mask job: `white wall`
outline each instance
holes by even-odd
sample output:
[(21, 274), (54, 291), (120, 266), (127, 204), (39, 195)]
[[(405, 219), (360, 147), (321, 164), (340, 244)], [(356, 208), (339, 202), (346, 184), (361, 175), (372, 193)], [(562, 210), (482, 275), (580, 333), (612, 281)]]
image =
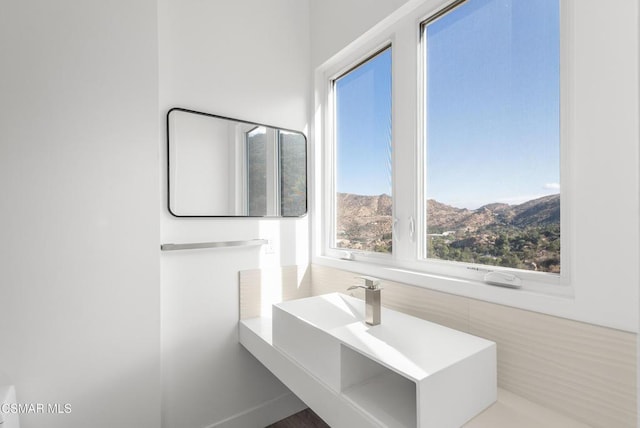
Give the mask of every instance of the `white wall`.
[(160, 424), (159, 290), (159, 220), (157, 94), (157, 9), (155, 1), (38, 0), (2, 2), (0, 17), (0, 180), (4, 184), (0, 205), (0, 338), (0, 368), (15, 382), (19, 403), (71, 404), (71, 414), (21, 414), (22, 427), (98, 428), (107, 427), (155, 428)]
[[(162, 297), (163, 428), (206, 427), (220, 422), (222, 426), (266, 425), (264, 416), (249, 420), (246, 414), (289, 391), (237, 343), (238, 300), (238, 271), (251, 268), (308, 263), (308, 220), (204, 219), (173, 218), (166, 210), (166, 196), (160, 209), (162, 241), (175, 243), (273, 238), (276, 254), (265, 254), (264, 249), (254, 248), (165, 253), (161, 257)], [(160, 109), (163, 120), (168, 109), (176, 106), (298, 130), (306, 132), (310, 100), (309, 6), (307, 0), (246, 0), (221, 2), (192, 0), (161, 0), (159, 4), (160, 66)], [(166, 175), (161, 178), (162, 190), (166, 189)]]
[(311, 36), (312, 70), (337, 53), (347, 45), (408, 1), (406, 0), (311, 0)]
[[(571, 110), (564, 125), (569, 127), (570, 143), (568, 154), (571, 167), (568, 175), (563, 176), (563, 189), (569, 201), (569, 226), (563, 233), (569, 233), (570, 244), (563, 254), (570, 256), (562, 261), (568, 268), (574, 295), (571, 299), (499, 289), (485, 290), (478, 286), (458, 287), (460, 294), (629, 331), (638, 331), (639, 241), (639, 184), (638, 63), (639, 51), (638, 28), (638, 2), (616, 0), (603, 8), (599, 0), (574, 0), (572, 8), (569, 61), (571, 65), (568, 96)], [(345, 2), (331, 1), (311, 0), (312, 51), (314, 68), (323, 63), (398, 6), (383, 1), (367, 2), (356, 0)], [(397, 273), (393, 279), (448, 291), (456, 290), (454, 284), (436, 284), (436, 280), (407, 274), (405, 281)], [(395, 144), (414, 144), (410, 139), (399, 140)], [(354, 266), (358, 264), (345, 262), (341, 266)], [(394, 275), (388, 271), (380, 275)]]

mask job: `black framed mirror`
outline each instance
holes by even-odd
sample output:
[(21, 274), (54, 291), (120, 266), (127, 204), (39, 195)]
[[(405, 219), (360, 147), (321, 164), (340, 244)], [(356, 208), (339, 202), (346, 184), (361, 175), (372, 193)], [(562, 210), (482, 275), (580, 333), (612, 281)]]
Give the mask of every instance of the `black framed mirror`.
[(307, 213), (307, 138), (300, 132), (222, 116), (180, 108), (172, 108), (167, 114), (168, 180), (168, 210), (175, 217), (300, 217)]

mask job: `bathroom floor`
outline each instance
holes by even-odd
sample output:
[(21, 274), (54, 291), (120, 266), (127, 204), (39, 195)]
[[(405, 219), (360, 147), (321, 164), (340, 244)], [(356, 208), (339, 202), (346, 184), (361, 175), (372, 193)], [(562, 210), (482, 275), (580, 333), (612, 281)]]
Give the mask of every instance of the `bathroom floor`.
[(266, 427), (267, 428), (330, 428), (330, 426), (323, 421), (318, 415), (314, 413), (311, 409), (308, 408), (291, 416)]

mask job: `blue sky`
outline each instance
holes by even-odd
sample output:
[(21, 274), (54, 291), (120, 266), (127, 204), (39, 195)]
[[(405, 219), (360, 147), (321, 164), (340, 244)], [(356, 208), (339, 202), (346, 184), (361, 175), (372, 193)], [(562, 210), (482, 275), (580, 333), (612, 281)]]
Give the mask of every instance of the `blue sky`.
[[(427, 197), (455, 206), (473, 208), (492, 202), (518, 203), (544, 195), (559, 192), (559, 14), (557, 0), (470, 0), (427, 26), (427, 128)], [(359, 194), (390, 193), (388, 160), (390, 155), (390, 49), (337, 81), (337, 191)]]
[(375, 57), (336, 81), (336, 90), (337, 176), (336, 183), (337, 191), (365, 195), (391, 194), (391, 49), (387, 49)]

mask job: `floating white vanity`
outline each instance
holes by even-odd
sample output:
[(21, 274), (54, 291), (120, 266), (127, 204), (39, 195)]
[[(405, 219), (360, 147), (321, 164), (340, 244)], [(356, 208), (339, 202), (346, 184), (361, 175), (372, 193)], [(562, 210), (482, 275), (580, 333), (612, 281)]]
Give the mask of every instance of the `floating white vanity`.
[(497, 400), (496, 346), (493, 342), (395, 311), (383, 308), (381, 325), (371, 326), (364, 323), (364, 301), (339, 293), (324, 295), (288, 301), (273, 305), (273, 319), (263, 317), (241, 320), (239, 334), (240, 342), (285, 384), (332, 427), (432, 427), (437, 428), (460, 427)]

